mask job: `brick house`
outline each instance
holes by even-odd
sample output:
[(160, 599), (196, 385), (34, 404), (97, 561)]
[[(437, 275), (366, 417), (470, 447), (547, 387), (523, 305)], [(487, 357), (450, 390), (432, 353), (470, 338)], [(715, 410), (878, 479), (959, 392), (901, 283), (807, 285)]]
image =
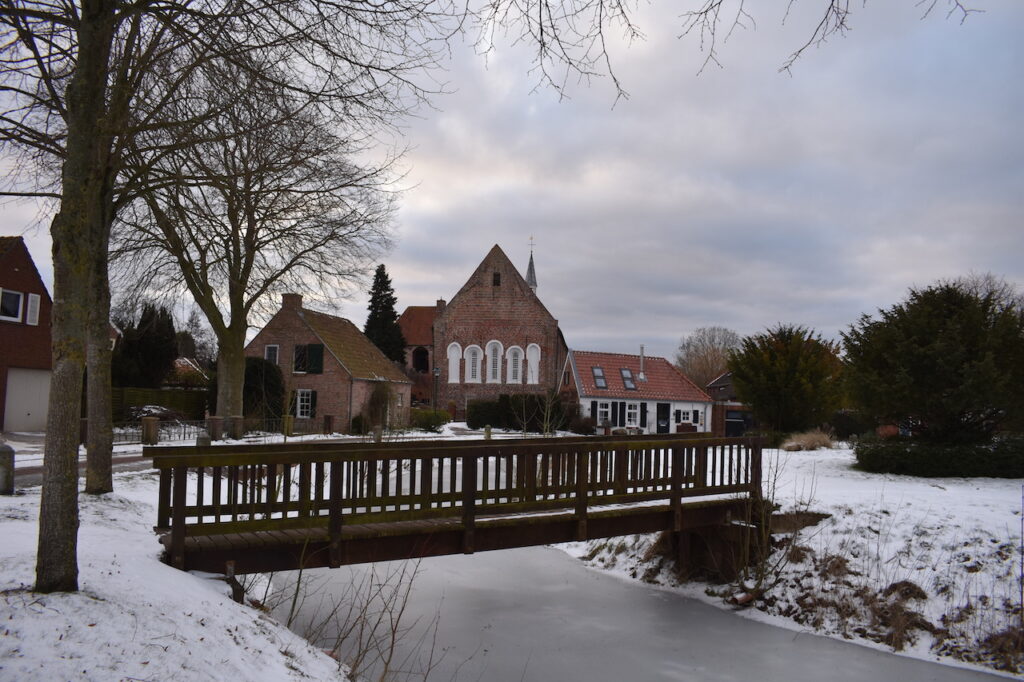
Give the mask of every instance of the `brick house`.
[(385, 382), (391, 390), (390, 426), (408, 424), (411, 395), (411, 382), (350, 320), (302, 308), (302, 295), (284, 293), (280, 309), (246, 347), (245, 354), (249, 357), (261, 357), (281, 366), (291, 413), (298, 419), (318, 419), (325, 416), (333, 416), (334, 430), (349, 431), (354, 416), (363, 414), (375, 387)]
[(729, 437), (738, 437), (744, 435), (747, 431), (757, 427), (751, 408), (739, 401), (732, 380), (732, 372), (725, 372), (707, 385), (707, 392), (714, 400), (712, 420), (712, 430), (715, 435)]
[(433, 324), (436, 311), (436, 306), (408, 306), (399, 317), (398, 322), (406, 342), (405, 351), (406, 373), (413, 380), (412, 397), (414, 402), (429, 403), (432, 399), (433, 378), (432, 371), (434, 367)]
[(51, 365), (51, 315), (52, 301), (21, 237), (0, 237), (0, 431), (40, 431), (45, 429), (47, 413)]
[(642, 349), (640, 355), (581, 351), (573, 350), (569, 352), (559, 391), (578, 403), (581, 416), (593, 418), (596, 426), (621, 427), (641, 433), (705, 432), (711, 431), (712, 399), (665, 358), (644, 356)]
[(438, 407), (454, 409), (457, 417), (464, 417), (468, 402), (477, 399), (496, 399), (500, 394), (540, 393), (557, 388), (559, 377), (568, 349), (558, 323), (536, 295), (537, 286), (532, 253), (526, 280), (522, 276), (499, 246), (495, 245), (463, 286), (449, 303), (439, 299), (434, 310), (433, 326), (433, 346), (429, 353), (441, 371), (438, 380)]

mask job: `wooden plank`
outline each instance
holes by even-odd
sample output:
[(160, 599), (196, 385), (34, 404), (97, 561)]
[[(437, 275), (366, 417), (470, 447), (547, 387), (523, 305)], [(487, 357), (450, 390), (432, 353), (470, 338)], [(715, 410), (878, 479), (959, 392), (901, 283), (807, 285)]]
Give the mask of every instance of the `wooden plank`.
[(173, 484), (171, 519), (171, 554), (172, 566), (184, 571), (185, 562), (184, 543), (186, 533), (186, 520), (185, 513), (187, 482), (187, 467), (176, 467), (173, 471), (172, 486)]
[(477, 493), (477, 458), (475, 454), (467, 454), (462, 457), (462, 512), (463, 534), (463, 553), (468, 554), (473, 553), (474, 541), (476, 497)]

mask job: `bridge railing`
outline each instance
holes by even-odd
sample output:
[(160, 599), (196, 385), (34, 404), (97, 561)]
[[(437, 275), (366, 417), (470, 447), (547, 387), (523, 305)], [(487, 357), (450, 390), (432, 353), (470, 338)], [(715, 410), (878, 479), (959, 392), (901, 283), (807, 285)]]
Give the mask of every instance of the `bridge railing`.
[(478, 517), (572, 510), (576, 515), (582, 537), (586, 537), (587, 516), (595, 507), (670, 501), (678, 516), (684, 497), (743, 494), (761, 496), (761, 441), (749, 438), (722, 439), (685, 434), (662, 436), (557, 438), (504, 441), (429, 441), (383, 444), (349, 443), (313, 443), (147, 449), (161, 475), (157, 528), (171, 530), (171, 559), (177, 564), (183, 555), (185, 537), (326, 527), (333, 547), (340, 540), (342, 524), (392, 523), (446, 518), (459, 519), (465, 532), (466, 551), (472, 551), (472, 532)]

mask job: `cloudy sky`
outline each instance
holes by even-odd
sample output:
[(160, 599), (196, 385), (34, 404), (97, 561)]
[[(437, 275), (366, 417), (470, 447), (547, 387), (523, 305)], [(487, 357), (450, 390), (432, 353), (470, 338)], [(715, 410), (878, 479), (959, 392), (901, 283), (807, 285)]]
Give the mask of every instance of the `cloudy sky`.
[[(902, 300), (908, 287), (988, 270), (1024, 287), (1024, 6), (1016, 0), (974, 0), (985, 11), (962, 22), (939, 11), (923, 19), (915, 0), (853, 2), (852, 32), (802, 56), (789, 75), (778, 72), (789, 53), (809, 37), (826, 0), (800, 0), (783, 25), (784, 1), (757, 3), (755, 29), (739, 30), (720, 49), (721, 68), (711, 66), (698, 75), (704, 56), (694, 38), (680, 38), (679, 4), (656, 0), (636, 16), (646, 40), (613, 47), (613, 64), (630, 97), (619, 102), (608, 80), (571, 87), (564, 101), (529, 75), (530, 54), (501, 42), (486, 61), (467, 45), (455, 45), (444, 77), (453, 91), (406, 125), (407, 172), (394, 249), (385, 259), (401, 307), (452, 298), (493, 244), (499, 244), (524, 274), (532, 235), (541, 298), (559, 322), (571, 348), (633, 352), (644, 342), (650, 354), (671, 356), (680, 337), (701, 326), (722, 325), (748, 335), (781, 321), (809, 326), (832, 338), (857, 317)], [(0, 225), (3, 234), (25, 234), (49, 284), (52, 278), (45, 227), (33, 229), (34, 207), (5, 205)], [(360, 325), (365, 317), (365, 295), (343, 303), (341, 312)]]

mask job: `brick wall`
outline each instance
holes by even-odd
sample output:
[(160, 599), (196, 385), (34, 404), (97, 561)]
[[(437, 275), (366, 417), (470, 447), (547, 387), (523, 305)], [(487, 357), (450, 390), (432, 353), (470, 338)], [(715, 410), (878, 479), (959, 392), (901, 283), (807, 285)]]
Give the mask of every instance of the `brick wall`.
[[(51, 369), (51, 338), (50, 329), (52, 302), (24, 244), (19, 239), (0, 259), (0, 288), (23, 293), (21, 322), (0, 321), (0, 424), (4, 424), (4, 411), (6, 403), (7, 371), (9, 367), (47, 370)], [(28, 325), (25, 321), (28, 293), (40, 295), (40, 304), (38, 325)]]
[[(439, 381), (439, 407), (454, 401), (459, 418), (464, 416), (467, 401), (478, 399), (494, 399), (500, 394), (523, 393), (537, 393), (556, 388), (566, 358), (567, 350), (559, 332), (557, 320), (550, 314), (500, 249), (494, 248), (450, 304), (439, 303), (434, 326), (435, 363), (442, 371)], [(447, 353), (449, 343), (458, 343), (463, 351), (470, 345), (478, 345), (485, 354), (487, 342), (497, 340), (502, 344), (501, 383), (486, 383), (487, 369), (484, 361), (481, 383), (465, 383), (466, 361), (460, 361), (460, 384), (449, 383)], [(521, 384), (506, 384), (507, 370), (505, 353), (511, 346), (519, 346), (524, 352)], [(526, 384), (525, 353), (529, 344), (537, 344), (541, 350), (538, 384)], [(495, 285), (495, 272), (499, 281)]]

